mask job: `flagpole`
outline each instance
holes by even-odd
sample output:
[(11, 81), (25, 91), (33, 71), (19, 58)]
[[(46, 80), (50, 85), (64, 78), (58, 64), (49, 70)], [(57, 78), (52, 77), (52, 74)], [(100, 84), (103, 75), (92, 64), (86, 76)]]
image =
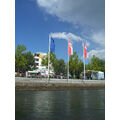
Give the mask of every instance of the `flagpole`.
[[(69, 79), (69, 53), (68, 56), (68, 64), (67, 75), (67, 83)], [(68, 47), (69, 47), (69, 46), (68, 45)]]
[[(85, 75), (86, 77), (85, 72), (85, 56), (84, 59), (84, 81), (85, 79)], [(86, 41), (86, 46), (87, 44), (87, 39)]]
[(85, 79), (85, 57), (84, 59), (84, 81)]
[(49, 62), (50, 64), (50, 42), (51, 44), (50, 37), (51, 37), (49, 33), (49, 45), (48, 58), (48, 83), (50, 80), (50, 75), (49, 77), (50, 71), (50, 67), (49, 69), (50, 65)]
[(83, 44), (83, 55), (84, 67), (84, 81), (85, 79), (85, 63), (84, 52), (84, 42)]
[(68, 74), (67, 74), (68, 76), (67, 83), (69, 79), (69, 54), (68, 56)]

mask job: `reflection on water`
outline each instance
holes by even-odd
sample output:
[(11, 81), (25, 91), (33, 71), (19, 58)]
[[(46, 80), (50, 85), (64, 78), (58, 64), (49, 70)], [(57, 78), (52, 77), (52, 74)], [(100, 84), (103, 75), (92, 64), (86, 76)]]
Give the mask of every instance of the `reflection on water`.
[(15, 102), (16, 107), (15, 110), (16, 120), (104, 120), (105, 118), (105, 114), (104, 105), (105, 103), (104, 90), (80, 90), (78, 91), (45, 91), (23, 92), (16, 92), (16, 104)]

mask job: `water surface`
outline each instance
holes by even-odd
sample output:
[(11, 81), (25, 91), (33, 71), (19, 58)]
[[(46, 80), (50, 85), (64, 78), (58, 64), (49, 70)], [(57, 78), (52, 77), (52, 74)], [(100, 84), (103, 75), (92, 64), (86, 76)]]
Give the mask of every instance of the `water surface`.
[(16, 92), (16, 98), (15, 96), (16, 101), (15, 106), (15, 115), (16, 120), (104, 120), (105, 118), (105, 108), (104, 110), (105, 104), (105, 96), (104, 90), (80, 90), (78, 91), (36, 91), (32, 92), (30, 91), (28, 92), (24, 91), (20, 92)]

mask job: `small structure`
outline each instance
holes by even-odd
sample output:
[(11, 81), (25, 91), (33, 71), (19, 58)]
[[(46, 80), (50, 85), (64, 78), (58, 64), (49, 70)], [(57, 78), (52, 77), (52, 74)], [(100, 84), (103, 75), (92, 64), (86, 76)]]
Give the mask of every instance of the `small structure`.
[(40, 78), (41, 77), (41, 73), (37, 71), (29, 71), (28, 70), (27, 75), (26, 77), (33, 78)]
[[(88, 70), (86, 70), (85, 73), (85, 79), (95, 79), (98, 80), (96, 79), (100, 80), (104, 79), (104, 72), (100, 71)], [(84, 72), (81, 72), (80, 77), (82, 80), (84, 77)]]
[(103, 79), (104, 79), (104, 72), (100, 71), (93, 71), (91, 75), (92, 79), (100, 79), (98, 80)]

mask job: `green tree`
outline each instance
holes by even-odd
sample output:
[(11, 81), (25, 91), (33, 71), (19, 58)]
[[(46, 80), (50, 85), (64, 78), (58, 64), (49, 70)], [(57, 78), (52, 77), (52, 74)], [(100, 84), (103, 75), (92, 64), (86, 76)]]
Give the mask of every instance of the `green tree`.
[(76, 70), (76, 77), (79, 78), (80, 78), (80, 73), (83, 72), (84, 66), (83, 61), (79, 59), (79, 60)]
[(24, 45), (18, 45), (15, 52), (15, 71), (17, 72), (21, 72), (19, 71), (25, 72), (29, 70), (32, 70), (36, 68), (36, 66), (34, 58), (30, 51), (29, 52), (25, 52), (26, 48)]
[(89, 70), (93, 70), (93, 66), (92, 63), (88, 63), (86, 66), (86, 69)]
[(24, 71), (32, 70), (36, 69), (36, 65), (34, 57), (29, 50), (27, 53), (24, 53), (24, 56), (27, 61), (27, 65), (26, 63)]
[(54, 67), (54, 71), (56, 75), (60, 75), (62, 72), (65, 76), (66, 74), (66, 65), (63, 59), (57, 60), (59, 59), (56, 59)]
[(78, 56), (76, 52), (74, 52), (73, 55), (70, 56), (69, 65), (69, 71), (73, 78), (74, 76), (74, 79), (77, 72), (77, 69), (79, 61)]
[[(54, 67), (56, 60), (56, 55), (55, 54), (51, 52), (50, 55), (50, 63), (53, 68), (54, 68)], [(44, 66), (48, 66), (48, 53), (47, 56), (43, 58), (41, 63), (43, 67)]]
[[(66, 75), (66, 65), (63, 59), (57, 60), (59, 59), (57, 59), (55, 54), (51, 52), (50, 55), (50, 67), (51, 65), (50, 69), (53, 69), (56, 75), (60, 75), (60, 73), (64, 73), (62, 74)], [(48, 53), (47, 55), (44, 59), (43, 57), (41, 64), (44, 66), (48, 66)]]
[(91, 59), (91, 62), (87, 64), (86, 68), (88, 69), (86, 70), (92, 70), (105, 72), (105, 60), (103, 60), (99, 58), (94, 55), (93, 56)]
[(83, 64), (82, 60), (79, 59), (77, 53), (75, 52), (74, 51), (73, 55), (70, 56), (69, 65), (69, 69), (70, 73), (73, 78), (79, 78), (80, 76), (80, 74), (83, 70)]
[(23, 71), (25, 66), (27, 63), (27, 61), (24, 55), (24, 50), (25, 52), (26, 48), (24, 45), (18, 45), (16, 50), (15, 53), (15, 70), (16, 72)]

